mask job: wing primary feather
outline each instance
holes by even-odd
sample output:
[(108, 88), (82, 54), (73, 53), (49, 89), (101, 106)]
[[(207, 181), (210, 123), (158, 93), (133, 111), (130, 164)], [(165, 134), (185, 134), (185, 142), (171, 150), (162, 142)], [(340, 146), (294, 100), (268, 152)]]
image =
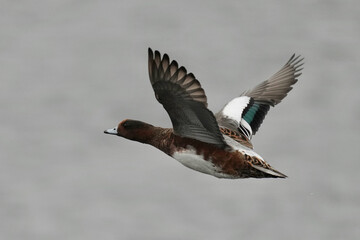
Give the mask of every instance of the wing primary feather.
[(192, 73), (188, 73), (185, 67), (181, 66), (174, 60), (170, 62), (169, 56), (165, 53), (162, 58), (159, 50), (154, 52), (149, 48), (148, 52), (149, 54), (149, 73), (150, 81), (154, 90), (156, 99), (161, 103), (167, 112), (171, 120), (175, 134), (184, 137), (195, 139), (207, 143), (213, 144), (224, 149), (227, 145), (221, 133), (213, 113), (207, 109), (207, 100), (205, 92), (202, 88), (200, 83)]

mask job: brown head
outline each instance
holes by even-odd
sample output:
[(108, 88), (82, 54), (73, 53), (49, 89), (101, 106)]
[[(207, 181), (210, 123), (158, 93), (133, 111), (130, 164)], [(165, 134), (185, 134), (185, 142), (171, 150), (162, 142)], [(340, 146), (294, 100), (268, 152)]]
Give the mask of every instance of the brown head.
[(149, 143), (149, 141), (153, 138), (154, 134), (155, 127), (151, 125), (144, 122), (138, 121), (136, 120), (126, 119), (119, 123), (117, 127), (105, 130), (104, 133), (114, 135), (120, 136), (126, 138), (130, 140), (138, 141), (144, 143)]

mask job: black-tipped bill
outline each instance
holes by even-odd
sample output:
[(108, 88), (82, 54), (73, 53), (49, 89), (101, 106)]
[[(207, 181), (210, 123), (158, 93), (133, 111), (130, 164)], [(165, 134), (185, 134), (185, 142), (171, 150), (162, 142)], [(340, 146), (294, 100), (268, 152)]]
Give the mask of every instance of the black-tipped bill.
[(117, 127), (109, 129), (108, 129), (103, 132), (106, 134), (118, 135), (117, 134)]

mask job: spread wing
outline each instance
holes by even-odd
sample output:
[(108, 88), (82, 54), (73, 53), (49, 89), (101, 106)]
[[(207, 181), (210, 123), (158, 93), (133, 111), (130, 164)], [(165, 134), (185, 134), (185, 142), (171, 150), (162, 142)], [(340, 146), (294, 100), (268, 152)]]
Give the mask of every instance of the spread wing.
[(296, 83), (302, 69), (300, 68), (303, 64), (303, 58), (294, 54), (284, 66), (280, 70), (267, 80), (261, 83), (252, 89), (244, 92), (241, 96), (234, 99), (227, 103), (221, 111), (215, 115), (220, 126), (225, 127), (238, 132), (250, 139), (256, 133), (263, 121), (270, 107), (280, 103), (282, 99), (286, 97), (288, 92), (292, 89), (292, 85)]
[(207, 109), (207, 99), (204, 91), (199, 82), (192, 73), (188, 73), (184, 67), (178, 67), (178, 63), (175, 61), (170, 62), (168, 55), (164, 54), (162, 58), (158, 51), (153, 52), (149, 47), (148, 53), (149, 55), (148, 62), (150, 80), (155, 93), (156, 98), (163, 106), (167, 112), (171, 120), (175, 134), (179, 136), (195, 139), (207, 143), (213, 144), (224, 149), (226, 145), (215, 118), (212, 112)]

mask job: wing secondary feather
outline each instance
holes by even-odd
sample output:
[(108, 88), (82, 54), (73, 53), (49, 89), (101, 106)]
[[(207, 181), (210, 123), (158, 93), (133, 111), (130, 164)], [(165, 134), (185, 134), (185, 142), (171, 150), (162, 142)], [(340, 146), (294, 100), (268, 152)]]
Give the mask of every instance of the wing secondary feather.
[(292, 85), (296, 83), (298, 78), (301, 74), (300, 71), (304, 68), (300, 68), (303, 64), (303, 58), (294, 54), (284, 66), (280, 70), (267, 80), (259, 84), (252, 89), (246, 91), (236, 98), (227, 103), (221, 111), (216, 114), (216, 119), (221, 127), (226, 127), (243, 135), (250, 139), (258, 130), (271, 106), (274, 106), (282, 101), (281, 100), (287, 96), (288, 92), (292, 89)]

